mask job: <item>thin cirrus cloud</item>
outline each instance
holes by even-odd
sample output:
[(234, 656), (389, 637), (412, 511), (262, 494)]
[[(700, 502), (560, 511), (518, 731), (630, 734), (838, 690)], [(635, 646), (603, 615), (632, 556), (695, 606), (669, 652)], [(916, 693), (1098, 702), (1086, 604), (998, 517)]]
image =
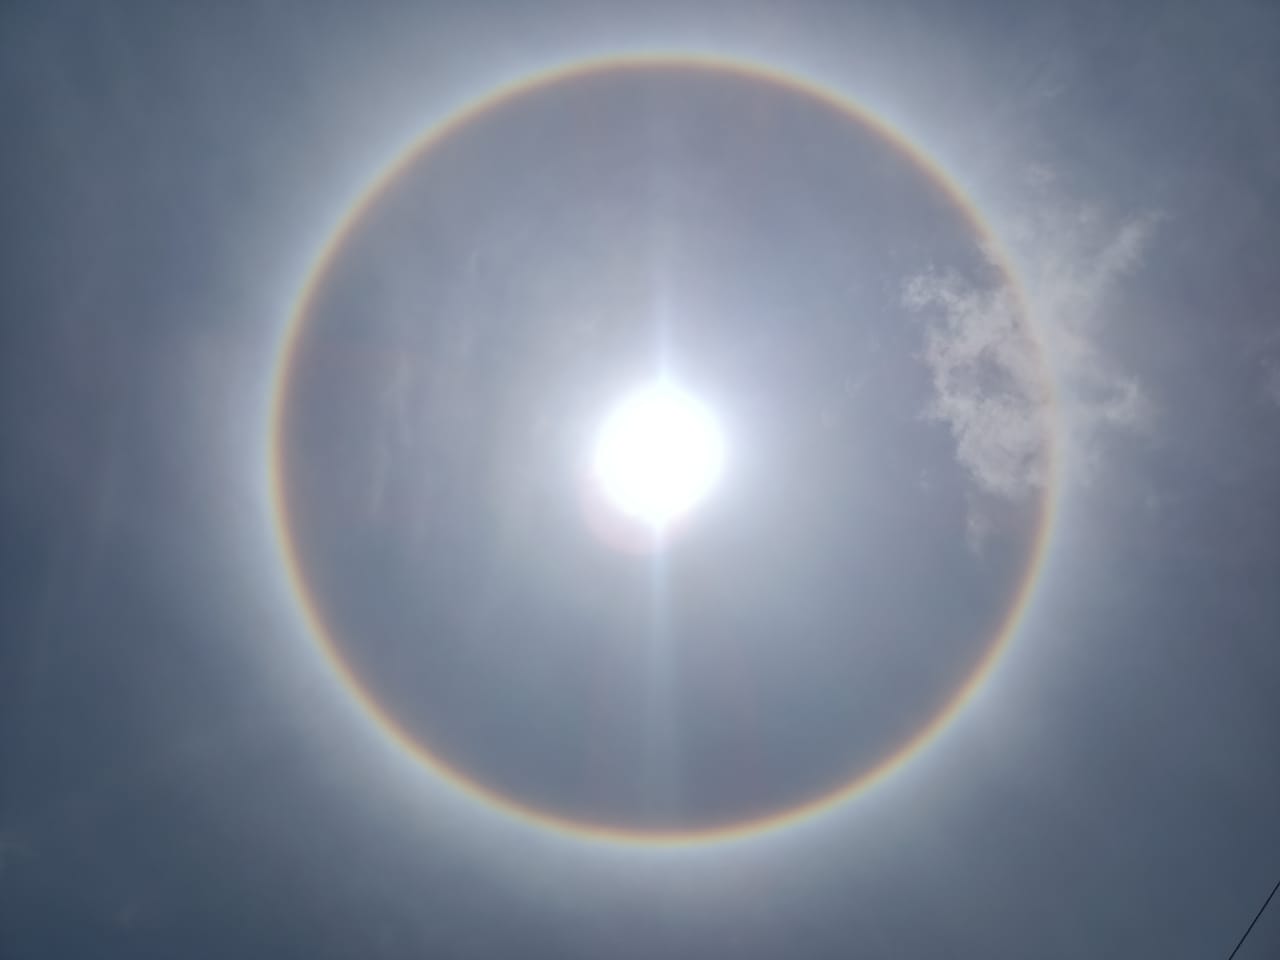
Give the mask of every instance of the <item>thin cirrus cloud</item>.
[[(1019, 274), (1030, 308), (1035, 312), (1045, 355), (1053, 370), (1058, 406), (1059, 442), (1069, 454), (1072, 478), (1089, 481), (1101, 466), (1100, 440), (1108, 432), (1140, 432), (1150, 423), (1155, 411), (1141, 384), (1101, 347), (1101, 334), (1107, 325), (1118, 321), (1112, 303), (1117, 287), (1140, 267), (1146, 246), (1159, 218), (1148, 214), (1117, 220), (1089, 207), (1044, 198), (1034, 209), (1001, 225), (1009, 247), (1019, 250)], [(982, 494), (1018, 501), (1046, 485), (1049, 467), (1046, 429), (1050, 401), (1036, 347), (1020, 320), (1017, 299), (1010, 289), (985, 287), (956, 273), (928, 270), (907, 279), (903, 294), (904, 305), (921, 316), (925, 325), (922, 359), (931, 374), (933, 395), (921, 415), (947, 426), (954, 440), (957, 458)]]
[(1280, 407), (1280, 359), (1268, 361), (1264, 363), (1264, 391), (1267, 397)]
[(1261, 394), (1264, 399), (1280, 408), (1280, 329), (1266, 336), (1257, 351), (1260, 356)]

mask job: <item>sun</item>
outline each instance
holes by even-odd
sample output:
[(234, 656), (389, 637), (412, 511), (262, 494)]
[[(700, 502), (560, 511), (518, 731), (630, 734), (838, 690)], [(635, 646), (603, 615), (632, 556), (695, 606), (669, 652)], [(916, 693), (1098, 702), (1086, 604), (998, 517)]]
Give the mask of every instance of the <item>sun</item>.
[(607, 502), (622, 514), (656, 531), (663, 531), (702, 500), (717, 483), (724, 465), (725, 445), (720, 426), (708, 408), (689, 393), (666, 381), (658, 381), (629, 393), (605, 418), (596, 437), (592, 469)]

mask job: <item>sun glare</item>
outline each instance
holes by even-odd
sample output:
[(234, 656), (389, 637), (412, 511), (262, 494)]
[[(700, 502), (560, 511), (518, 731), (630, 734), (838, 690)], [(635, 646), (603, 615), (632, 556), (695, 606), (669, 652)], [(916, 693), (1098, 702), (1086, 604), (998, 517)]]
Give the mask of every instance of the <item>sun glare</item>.
[(720, 428), (709, 410), (691, 395), (667, 383), (661, 382), (643, 388), (625, 398), (605, 419), (598, 434), (593, 459), (594, 473), (608, 502), (625, 515), (659, 531), (688, 511), (714, 487), (723, 466), (724, 446)]

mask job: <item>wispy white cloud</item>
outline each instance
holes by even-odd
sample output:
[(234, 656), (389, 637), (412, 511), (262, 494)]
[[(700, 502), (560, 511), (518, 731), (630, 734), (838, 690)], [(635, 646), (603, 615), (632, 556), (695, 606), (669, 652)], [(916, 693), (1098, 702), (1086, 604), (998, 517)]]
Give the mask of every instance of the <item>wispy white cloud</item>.
[[(1114, 318), (1113, 299), (1118, 285), (1139, 266), (1145, 247), (1160, 218), (1148, 214), (1117, 221), (1092, 208), (1069, 205), (1049, 197), (1054, 185), (1050, 172), (1038, 167), (1028, 179), (1038, 201), (1033, 211), (1002, 223), (1000, 233), (1008, 247), (1017, 251), (1019, 277), (1036, 322), (1036, 334), (1053, 377), (1057, 403), (1054, 414), (1059, 444), (1069, 450), (1073, 477), (1086, 480), (1095, 474), (1101, 462), (1101, 440), (1105, 432), (1142, 430), (1155, 412), (1140, 383), (1101, 347), (1101, 333)], [(904, 304), (924, 316), (926, 328), (923, 358), (932, 376), (933, 396), (923, 415), (947, 425), (955, 440), (957, 457), (982, 493), (1019, 500), (1047, 482), (1050, 399), (1041, 357), (1013, 290), (987, 287), (954, 273), (930, 271), (911, 278), (904, 288)]]
[(954, 273), (929, 273), (915, 277), (906, 285), (905, 302), (910, 307), (927, 313), (929, 320), (923, 357), (932, 374), (934, 395), (924, 415), (948, 425), (955, 439), (958, 458), (983, 490), (1014, 498), (1043, 483), (1047, 462), (1044, 428), (1048, 396), (1039, 373), (1039, 364), (1033, 341), (1026, 335), (1014, 296), (1008, 289), (984, 290)]

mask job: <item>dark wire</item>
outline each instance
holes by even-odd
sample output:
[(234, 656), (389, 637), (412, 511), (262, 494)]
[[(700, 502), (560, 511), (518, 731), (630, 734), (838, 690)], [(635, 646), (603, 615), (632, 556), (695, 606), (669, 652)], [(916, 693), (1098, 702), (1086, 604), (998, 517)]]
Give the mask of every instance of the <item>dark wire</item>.
[(1280, 888), (1280, 881), (1279, 879), (1268, 896), (1229, 956), (1226, 960), (1233, 960), (1255, 925), (1265, 911), (1271, 900)]

